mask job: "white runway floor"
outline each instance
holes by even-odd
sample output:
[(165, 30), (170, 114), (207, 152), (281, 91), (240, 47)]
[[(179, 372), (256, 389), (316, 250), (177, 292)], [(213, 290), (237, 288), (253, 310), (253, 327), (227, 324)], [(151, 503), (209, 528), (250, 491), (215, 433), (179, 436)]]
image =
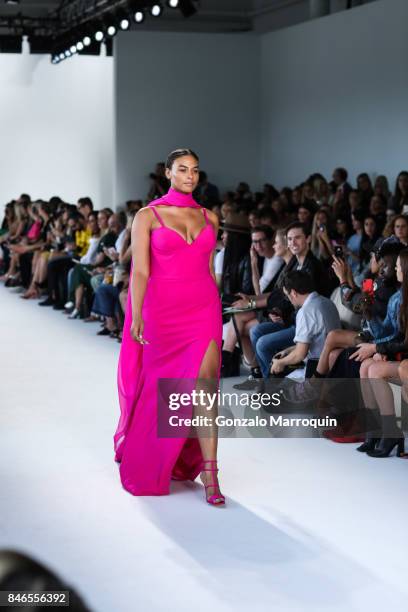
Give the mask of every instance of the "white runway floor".
[(28, 301), (0, 286), (0, 340), (1, 344), (0, 547), (14, 547), (40, 558), (80, 591), (94, 612), (210, 611), (347, 612), (408, 609), (407, 553), (408, 509), (408, 461), (396, 458), (373, 459), (354, 451), (355, 445), (340, 445), (324, 440), (220, 439), (220, 481), (228, 502), (225, 508), (214, 508), (205, 503), (202, 485), (176, 483), (170, 496), (136, 498), (122, 489), (113, 456), (112, 437), (117, 423), (116, 366), (120, 344), (96, 335), (99, 325), (67, 320), (59, 311), (37, 307), (37, 301)]

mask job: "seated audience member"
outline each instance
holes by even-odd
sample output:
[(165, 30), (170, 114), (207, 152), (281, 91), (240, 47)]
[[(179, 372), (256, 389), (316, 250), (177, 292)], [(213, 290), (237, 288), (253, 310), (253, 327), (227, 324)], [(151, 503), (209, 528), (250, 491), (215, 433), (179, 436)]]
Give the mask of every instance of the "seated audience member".
[(261, 225), (265, 225), (271, 227), (274, 231), (278, 226), (278, 217), (275, 212), (272, 208), (268, 206), (261, 211)]
[(51, 206), (46, 202), (42, 202), (37, 209), (42, 223), (39, 236), (39, 248), (35, 250), (32, 261), (31, 271), (27, 269), (27, 279), (31, 276), (31, 281), (27, 290), (21, 297), (25, 299), (39, 298), (41, 289), (44, 285), (46, 279), (47, 269), (47, 265), (50, 254), (50, 250), (52, 243), (52, 229), (55, 218), (51, 214)]
[(360, 252), (363, 230), (364, 216), (362, 211), (355, 210), (355, 211), (351, 213), (351, 220), (353, 232), (346, 242), (346, 246), (344, 252), (347, 262), (351, 269), (353, 275), (358, 273), (358, 271), (360, 264)]
[(252, 210), (248, 213), (248, 219), (250, 227), (252, 228), (260, 225), (261, 212), (259, 210), (256, 209)]
[(366, 213), (368, 213), (371, 200), (374, 194), (374, 192), (370, 177), (367, 173), (360, 173), (357, 178), (357, 189), (360, 195), (361, 200), (361, 206)]
[(322, 260), (330, 259), (332, 254), (332, 249), (331, 245), (334, 234), (331, 227), (331, 221), (328, 213), (325, 209), (316, 211), (313, 220), (311, 238), (311, 251), (316, 257)]
[(356, 211), (361, 211), (364, 217), (364, 212), (362, 207), (361, 204), (361, 198), (360, 193), (356, 190), (351, 190), (349, 194), (348, 203), (348, 207), (351, 214), (352, 213)]
[[(273, 286), (280, 272), (285, 265), (285, 261), (276, 250), (276, 240), (274, 245), (272, 241), (273, 233), (270, 227), (259, 226), (251, 229), (252, 243), (250, 250), (251, 272), (251, 280), (255, 295), (260, 296)], [(237, 339), (235, 328), (231, 320), (228, 324), (222, 352), (222, 377), (239, 375), (239, 368), (231, 366)], [(254, 309), (247, 312), (235, 314), (235, 322), (239, 331), (245, 356), (252, 353), (248, 334), (250, 328), (258, 322)], [(233, 302), (232, 306), (239, 308), (246, 308), (254, 298), (249, 296), (243, 292), (238, 292), (239, 299)]]
[(324, 177), (315, 178), (314, 182), (315, 198), (317, 206), (321, 207), (322, 206), (328, 206), (330, 197), (330, 190), (329, 185), (327, 181)]
[(303, 224), (308, 227), (309, 231), (311, 229), (313, 221), (313, 217), (316, 209), (310, 202), (304, 202), (298, 207), (297, 214), (297, 218), (298, 222)]
[(220, 200), (219, 191), (217, 186), (209, 182), (208, 177), (206, 172), (200, 170), (199, 175), (199, 182), (197, 187), (193, 194), (194, 197), (199, 203), (208, 208), (214, 204), (218, 204)]
[(397, 215), (392, 218), (387, 225), (382, 235), (385, 237), (384, 243), (390, 242), (399, 242), (404, 246), (408, 246), (408, 215)]
[(374, 250), (377, 242), (381, 235), (381, 231), (378, 227), (376, 219), (371, 215), (369, 215), (364, 218), (362, 238), (361, 240), (359, 256), (359, 265), (355, 277), (355, 281), (358, 286), (361, 286), (364, 280), (369, 273), (371, 252)]
[(53, 306), (54, 309), (63, 310), (66, 299), (66, 287), (68, 271), (75, 265), (73, 258), (80, 257), (87, 252), (91, 235), (90, 230), (86, 227), (87, 223), (84, 217), (78, 212), (68, 214), (67, 229), (64, 241), (65, 245), (61, 255), (49, 259), (47, 265), (47, 277), (48, 297), (38, 304), (41, 306)]
[[(33, 223), (28, 228), (28, 230), (18, 243), (10, 245), (10, 252), (12, 256), (11, 263), (15, 262), (20, 272), (20, 283), (27, 291), (30, 287), (33, 270), (37, 264), (40, 254), (46, 243), (48, 225), (43, 232), (44, 223), (47, 223), (50, 216), (51, 210), (49, 204), (45, 202), (41, 202), (33, 204), (31, 202), (28, 206)], [(39, 211), (43, 211), (44, 221)]]
[(312, 180), (308, 180), (303, 183), (302, 190), (302, 204), (305, 204), (312, 209), (313, 213), (317, 210), (317, 206), (315, 198), (314, 186)]
[(392, 195), (390, 191), (387, 177), (384, 175), (379, 175), (376, 179), (374, 185), (374, 195), (378, 195), (384, 198), (387, 204), (387, 209), (389, 209), (392, 198)]
[(170, 183), (166, 176), (165, 171), (165, 163), (161, 162), (156, 164), (155, 172), (150, 174), (149, 177), (151, 181), (151, 185), (147, 195), (147, 202), (154, 200), (163, 196), (167, 193), (170, 186)]
[(408, 214), (408, 171), (401, 171), (398, 176), (396, 182), (394, 193), (390, 202), (389, 207), (397, 214)]
[(102, 282), (96, 290), (91, 309), (91, 316), (88, 320), (95, 320), (95, 316), (104, 318), (104, 323), (102, 329), (96, 334), (102, 336), (107, 336), (121, 340), (121, 330), (123, 325), (126, 301), (122, 307), (121, 294), (125, 287), (127, 299), (127, 293), (132, 253), (131, 243), (131, 228), (134, 215), (129, 215), (125, 236), (118, 254), (118, 259), (114, 268), (112, 282)]
[[(252, 364), (251, 373), (247, 380), (233, 386), (238, 389), (249, 389), (256, 388), (256, 378), (268, 377), (272, 356), (292, 344), (295, 332), (293, 307), (282, 291), (282, 283), (284, 274), (292, 270), (303, 270), (311, 275), (320, 293), (330, 296), (331, 288), (328, 276), (321, 262), (314, 256), (309, 247), (310, 239), (307, 228), (302, 224), (294, 222), (286, 230), (287, 247), (292, 256), (289, 262), (282, 270), (271, 291), (265, 296), (257, 296), (253, 297), (245, 296), (239, 304), (244, 305), (246, 300), (255, 308), (266, 307), (269, 320), (263, 320), (259, 323), (252, 316), (247, 325), (250, 337), (250, 343), (243, 344), (246, 348), (245, 357), (248, 363)], [(242, 327), (241, 334), (245, 334), (246, 328)]]
[(382, 232), (385, 226), (387, 219), (386, 211), (387, 209), (387, 201), (383, 196), (379, 195), (373, 195), (370, 201), (369, 214), (375, 218), (378, 229)]
[[(336, 307), (331, 300), (318, 294), (315, 290), (316, 286), (310, 274), (301, 270), (293, 270), (284, 276), (282, 285), (283, 291), (295, 309), (297, 309), (295, 326), (294, 345), (274, 355), (270, 372), (275, 375), (283, 375), (287, 370), (289, 366), (294, 366), (304, 361), (306, 362), (310, 359), (317, 360), (323, 348), (326, 337), (329, 332), (340, 327), (339, 315)], [(311, 367), (308, 376), (312, 374)]]
[(285, 208), (284, 198), (280, 197), (272, 200), (272, 209), (276, 215), (276, 228), (281, 229), (285, 227), (292, 221), (292, 217), (289, 213), (286, 207)]
[(236, 300), (238, 292), (253, 293), (252, 272), (249, 252), (251, 245), (251, 236), (248, 218), (242, 214), (231, 213), (221, 224), (222, 233), (221, 238), (224, 247), (215, 255), (214, 266), (217, 284), (223, 299), (223, 303), (227, 305)]
[(347, 182), (348, 174), (347, 170), (341, 167), (335, 169), (332, 176), (334, 185), (336, 190), (330, 204), (332, 207), (334, 216), (346, 214), (349, 214), (350, 209), (349, 200), (349, 195), (352, 190), (351, 185)]
[(245, 182), (240, 182), (238, 185), (234, 195), (234, 202), (244, 200), (249, 201), (253, 201), (253, 196), (250, 190), (250, 186)]
[[(91, 264), (77, 264), (72, 275), (70, 301), (64, 306), (67, 310), (71, 308), (74, 301), (74, 308), (69, 315), (70, 319), (80, 318), (80, 311), (85, 289), (92, 292), (93, 288), (91, 281), (95, 271), (100, 275), (104, 275), (107, 267), (111, 266), (113, 261), (117, 261), (124, 241), (126, 237), (127, 216), (124, 210), (110, 216), (108, 223), (110, 230), (107, 234), (98, 240), (94, 255), (94, 262)], [(96, 225), (92, 227), (96, 232)]]
[(92, 212), (94, 208), (93, 203), (90, 197), (82, 197), (78, 199), (77, 206), (77, 210), (87, 221), (89, 216)]

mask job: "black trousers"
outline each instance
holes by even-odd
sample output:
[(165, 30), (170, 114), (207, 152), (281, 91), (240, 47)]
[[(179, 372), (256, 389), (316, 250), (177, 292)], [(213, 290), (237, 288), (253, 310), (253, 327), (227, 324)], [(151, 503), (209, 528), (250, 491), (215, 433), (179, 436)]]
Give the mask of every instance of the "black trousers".
[(32, 268), (33, 252), (27, 252), (29, 253), (24, 253), (19, 256), (19, 263), (20, 273), (22, 285), (24, 288), (28, 288), (30, 284), (32, 275)]
[(59, 257), (48, 262), (47, 271), (48, 292), (50, 296), (54, 298), (57, 303), (64, 304), (67, 299), (67, 278), (68, 272), (75, 264), (70, 257)]

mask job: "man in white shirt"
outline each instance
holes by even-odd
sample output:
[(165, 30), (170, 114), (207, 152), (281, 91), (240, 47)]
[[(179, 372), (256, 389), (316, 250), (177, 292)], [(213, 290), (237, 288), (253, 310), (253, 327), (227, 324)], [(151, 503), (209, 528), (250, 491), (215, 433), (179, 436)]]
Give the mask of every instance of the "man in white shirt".
[[(250, 251), (251, 260), (252, 278), (255, 294), (258, 295), (263, 292), (282, 267), (284, 263), (281, 257), (275, 255), (273, 243), (274, 232), (272, 228), (268, 226), (257, 226), (252, 229), (252, 243)], [(259, 256), (264, 258), (262, 269), (262, 274), (259, 273), (258, 260)]]

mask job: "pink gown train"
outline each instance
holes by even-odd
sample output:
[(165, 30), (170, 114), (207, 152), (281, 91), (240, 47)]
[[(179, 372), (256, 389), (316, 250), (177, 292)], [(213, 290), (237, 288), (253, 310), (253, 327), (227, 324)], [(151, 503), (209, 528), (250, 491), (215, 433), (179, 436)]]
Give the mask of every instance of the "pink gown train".
[[(120, 463), (120, 476), (123, 487), (134, 495), (169, 495), (171, 477), (179, 479), (194, 479), (199, 475), (202, 457), (198, 438), (161, 438), (157, 436), (157, 382), (159, 378), (197, 378), (206, 352), (212, 340), (216, 342), (219, 353), (218, 382), (221, 368), (222, 314), (220, 295), (209, 268), (210, 256), (216, 244), (215, 230), (207, 217), (206, 209), (202, 209), (206, 224), (191, 245), (177, 231), (165, 226), (155, 206), (170, 203), (168, 199), (178, 195), (172, 189), (168, 195), (149, 204), (162, 226), (152, 230), (150, 244), (150, 272), (142, 309), (144, 324), (143, 337), (151, 343), (142, 346), (131, 338), (130, 329), (132, 316), (131, 299), (131, 288), (129, 288), (117, 377), (120, 408), (121, 414), (114, 438), (115, 460)], [(201, 208), (190, 196), (178, 194), (179, 201), (185, 199), (186, 205)]]

